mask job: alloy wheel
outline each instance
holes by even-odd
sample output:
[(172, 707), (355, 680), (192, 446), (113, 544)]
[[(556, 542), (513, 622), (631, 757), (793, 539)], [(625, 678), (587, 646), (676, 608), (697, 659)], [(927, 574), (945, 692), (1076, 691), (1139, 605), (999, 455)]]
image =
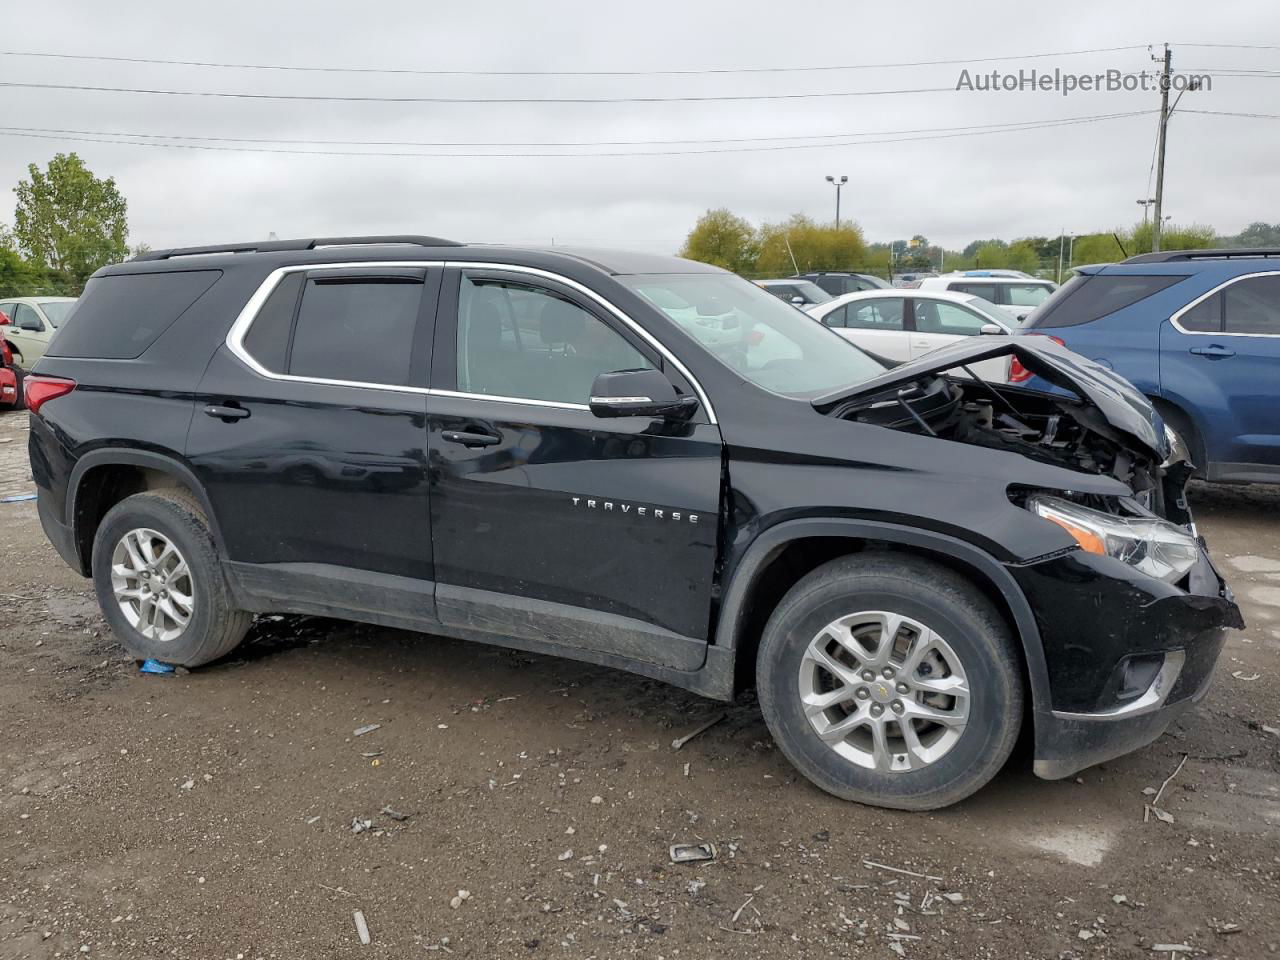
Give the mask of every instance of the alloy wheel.
[(114, 596), (127, 622), (148, 640), (170, 642), (180, 637), (187, 627), (194, 612), (195, 592), (190, 570), (185, 559), (169, 539), (153, 529), (137, 528), (124, 533), (114, 549), (111, 562), (111, 582)]

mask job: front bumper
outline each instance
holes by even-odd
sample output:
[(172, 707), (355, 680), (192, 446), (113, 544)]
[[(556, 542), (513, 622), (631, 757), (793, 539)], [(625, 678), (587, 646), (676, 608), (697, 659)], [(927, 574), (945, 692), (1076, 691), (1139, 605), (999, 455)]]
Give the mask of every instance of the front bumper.
[(1205, 695), (1228, 629), (1245, 626), (1230, 591), (1202, 549), (1201, 560), (1181, 589), (1146, 576), (1120, 561), (1076, 550), (1034, 563), (1010, 566), (1034, 611), (1045, 656), (1052, 702), (1035, 717), (1035, 773), (1047, 779), (1059, 778), (1132, 751), (1157, 739), (1180, 713)]

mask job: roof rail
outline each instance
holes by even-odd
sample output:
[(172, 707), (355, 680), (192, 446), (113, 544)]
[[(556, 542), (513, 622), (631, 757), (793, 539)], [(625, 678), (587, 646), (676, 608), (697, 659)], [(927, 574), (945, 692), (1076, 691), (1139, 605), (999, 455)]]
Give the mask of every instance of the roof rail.
[(332, 246), (353, 246), (387, 244), (413, 245), (427, 247), (448, 247), (463, 246), (459, 242), (433, 237), (417, 235), (387, 235), (383, 236), (339, 237), (265, 241), (154, 250), (134, 257), (134, 261), (153, 261), (209, 254), (233, 254), (263, 252), (303, 251)]
[(1124, 260), (1124, 264), (1158, 263), (1215, 259), (1280, 258), (1280, 248), (1269, 247), (1267, 248), (1232, 248), (1165, 251), (1135, 255)]

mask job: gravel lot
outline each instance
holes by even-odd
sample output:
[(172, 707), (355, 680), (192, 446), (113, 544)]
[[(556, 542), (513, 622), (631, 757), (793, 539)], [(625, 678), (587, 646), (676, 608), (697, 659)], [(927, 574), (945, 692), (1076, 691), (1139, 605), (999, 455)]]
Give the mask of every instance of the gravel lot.
[[(1264, 958), (1280, 949), (1280, 490), (1197, 488), (1194, 498), (1202, 528), (1243, 603), (1248, 629), (1231, 637), (1208, 699), (1153, 746), (1064, 782), (1037, 781), (1023, 757), (971, 800), (939, 814), (898, 814), (838, 802), (799, 780), (774, 746), (750, 699), (677, 753), (670, 741), (723, 712), (721, 706), (628, 674), (426, 636), (310, 618), (261, 621), (233, 659), (181, 677), (141, 676), (106, 631), (89, 585), (64, 565), (43, 537), (32, 501), (0, 505), (0, 957), (263, 958), (459, 956), (658, 957), (1154, 958), (1153, 944), (1187, 944), (1190, 956)], [(30, 492), (25, 413), (0, 413), (0, 496)], [(718, 845), (719, 860), (703, 865), (671, 865), (668, 844), (706, 840)], [(1189, 756), (1159, 803), (1174, 820), (1143, 822), (1144, 788), (1157, 788)], [(352, 919), (362, 910), (373, 942), (362, 947)]]

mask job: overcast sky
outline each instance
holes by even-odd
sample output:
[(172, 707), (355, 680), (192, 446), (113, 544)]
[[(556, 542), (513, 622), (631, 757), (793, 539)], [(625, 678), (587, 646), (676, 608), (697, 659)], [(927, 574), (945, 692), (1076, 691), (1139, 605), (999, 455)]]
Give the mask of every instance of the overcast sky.
[[(419, 232), (476, 241), (592, 244), (671, 252), (703, 209), (725, 206), (757, 223), (799, 212), (829, 220), (835, 201), (825, 174), (848, 175), (841, 208), (875, 241), (923, 235), (955, 248), (977, 238), (1088, 231), (1132, 224), (1148, 187), (1156, 125), (1154, 113), (1061, 127), (893, 143), (850, 144), (847, 133), (869, 140), (932, 136), (911, 131), (1157, 110), (1157, 92), (956, 92), (961, 64), (790, 72), (611, 76), (437, 76), (289, 72), (1, 56), (0, 81), (292, 95), (507, 98), (693, 97), (902, 90), (937, 92), (739, 101), (555, 104), (360, 103), (211, 98), (0, 87), (0, 127), (205, 137), (453, 143), (652, 141), (806, 137), (803, 149), (646, 156), (468, 158), (323, 156), (190, 149), (0, 135), (0, 222), (12, 222), (11, 188), (32, 163), (74, 149), (97, 174), (114, 176), (128, 201), (131, 241), (163, 246), (296, 236)], [(974, 2), (912, 5), (795, 0), (789, 3), (654, 1), (639, 3), (492, 0), (483, 4), (238, 0), (201, 4), (128, 1), (111, 5), (45, 0), (6, 20), (0, 48), (15, 51), (305, 66), (470, 71), (641, 71), (843, 66), (1010, 56), (1138, 45), (1139, 49), (970, 64), (971, 72), (1154, 70), (1146, 44), (1174, 43), (1174, 70), (1280, 70), (1280, 3), (1205, 2), (1028, 4)], [(1176, 222), (1203, 222), (1231, 234), (1252, 220), (1280, 221), (1280, 121), (1181, 113), (1193, 109), (1280, 114), (1280, 76), (1215, 76), (1210, 91), (1188, 93), (1171, 125), (1165, 206)], [(594, 147), (462, 147), (455, 152), (700, 150), (783, 145), (777, 142)], [(434, 152), (431, 146), (373, 147), (256, 143), (265, 149)], [(1187, 46), (1192, 43), (1277, 45), (1271, 50)]]

